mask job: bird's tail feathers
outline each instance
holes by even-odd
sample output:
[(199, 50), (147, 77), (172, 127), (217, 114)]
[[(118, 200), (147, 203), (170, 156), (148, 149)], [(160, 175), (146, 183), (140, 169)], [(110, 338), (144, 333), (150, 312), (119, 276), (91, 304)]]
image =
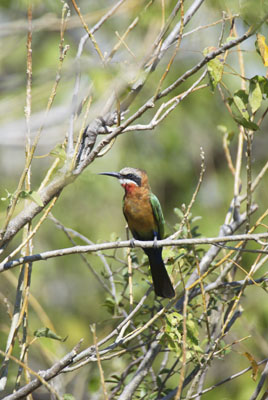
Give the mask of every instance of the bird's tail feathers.
[(144, 249), (149, 259), (154, 288), (156, 295), (166, 298), (172, 298), (175, 296), (175, 292), (168, 274), (165, 267), (162, 257), (162, 249), (160, 248), (157, 249), (149, 248), (148, 249)]

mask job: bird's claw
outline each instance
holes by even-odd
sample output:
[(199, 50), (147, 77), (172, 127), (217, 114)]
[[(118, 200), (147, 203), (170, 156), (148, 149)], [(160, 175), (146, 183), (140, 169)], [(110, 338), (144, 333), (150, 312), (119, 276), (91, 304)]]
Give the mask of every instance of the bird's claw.
[(156, 248), (158, 247), (157, 242), (157, 238), (155, 235), (154, 240), (153, 247)]
[(135, 243), (133, 237), (130, 241), (130, 247), (133, 248), (135, 247)]

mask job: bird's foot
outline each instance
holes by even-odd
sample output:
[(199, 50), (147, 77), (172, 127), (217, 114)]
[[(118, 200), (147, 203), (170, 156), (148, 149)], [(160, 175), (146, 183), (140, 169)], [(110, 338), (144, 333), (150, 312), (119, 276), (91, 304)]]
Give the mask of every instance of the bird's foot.
[(153, 248), (157, 248), (158, 246), (157, 242), (157, 238), (155, 235), (154, 239)]
[(130, 247), (133, 248), (135, 247), (135, 244), (134, 239), (133, 237), (130, 241)]

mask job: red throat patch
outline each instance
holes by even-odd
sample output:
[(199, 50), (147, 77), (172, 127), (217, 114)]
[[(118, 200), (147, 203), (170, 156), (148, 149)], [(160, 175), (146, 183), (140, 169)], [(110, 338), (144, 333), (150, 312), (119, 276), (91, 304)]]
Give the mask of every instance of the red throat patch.
[(124, 183), (126, 184), (122, 184), (122, 187), (125, 189), (126, 193), (131, 193), (137, 189), (138, 187), (137, 185), (133, 183), (134, 184), (130, 183)]

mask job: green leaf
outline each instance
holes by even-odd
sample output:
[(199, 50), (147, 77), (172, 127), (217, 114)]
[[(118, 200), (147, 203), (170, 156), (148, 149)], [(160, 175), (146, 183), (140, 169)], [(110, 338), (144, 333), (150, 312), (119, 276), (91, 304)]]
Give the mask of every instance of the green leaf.
[(253, 114), (260, 108), (262, 101), (263, 96), (262, 93), (261, 87), (259, 82), (259, 80), (254, 78), (250, 80), (249, 91), (249, 103)]
[(178, 208), (174, 208), (174, 213), (178, 216), (180, 220), (182, 220), (184, 216), (184, 213)]
[(217, 57), (208, 62), (207, 66), (209, 75), (210, 83), (212, 90), (213, 91), (220, 81), (221, 81), (223, 73), (223, 62)]
[(75, 400), (75, 397), (71, 394), (67, 393), (63, 395), (63, 400)]
[(187, 333), (187, 337), (190, 343), (194, 345), (198, 345), (198, 330), (193, 320), (188, 320), (186, 321)]
[(40, 196), (38, 192), (34, 191), (24, 191), (24, 190), (20, 192), (19, 197), (25, 199), (30, 199), (35, 202), (35, 203), (41, 207), (44, 207), (44, 205)]
[(64, 338), (63, 338), (59, 336), (51, 330), (50, 329), (46, 327), (42, 327), (34, 332), (34, 336), (37, 337), (44, 337), (52, 339), (62, 341), (60, 342), (64, 342), (67, 340), (68, 336), (67, 336)]
[(159, 371), (159, 375), (166, 374), (170, 372), (170, 369), (168, 368), (164, 368)]
[(110, 297), (107, 297), (105, 300), (104, 304), (103, 305), (110, 314), (114, 315), (116, 308), (116, 303), (114, 299)]
[(226, 126), (222, 125), (218, 125), (217, 128), (220, 132), (222, 132), (227, 143), (230, 144), (230, 143), (233, 139), (235, 135), (235, 132), (233, 131), (228, 131)]
[(165, 332), (160, 341), (161, 342), (166, 344), (167, 343), (168, 348), (172, 351), (179, 355), (181, 353), (180, 346), (180, 342), (179, 338), (177, 338), (173, 335), (166, 332)]
[(166, 314), (167, 321), (171, 324), (169, 325), (177, 327), (182, 320), (183, 320), (183, 316), (180, 313), (176, 312), (170, 312), (172, 313)]
[(233, 131), (229, 131), (227, 134), (227, 142), (230, 143), (233, 139), (235, 135), (235, 132)]
[[(210, 85), (213, 92), (218, 83), (220, 82), (222, 78), (224, 65), (224, 61), (222, 57), (222, 55), (220, 55), (211, 60), (207, 63), (207, 67)], [(216, 50), (217, 49), (213, 47), (209, 47), (205, 49), (204, 49), (203, 53), (205, 56), (212, 51)]]
[(236, 39), (236, 37), (234, 36), (228, 36), (226, 39), (225, 43), (228, 43)]
[(254, 131), (259, 130), (259, 129), (258, 125), (251, 121), (247, 121), (245, 118), (236, 116), (234, 118), (237, 123), (245, 127), (246, 128)]
[(55, 148), (51, 150), (49, 154), (54, 157), (59, 158), (60, 158), (61, 161), (64, 162), (66, 161), (66, 153), (65, 148), (61, 145), (63, 144), (58, 144), (54, 147)]
[(164, 259), (174, 259), (175, 255), (176, 255), (173, 249), (171, 248), (166, 247), (163, 249), (163, 253), (162, 254)]
[(247, 110), (248, 98), (248, 97), (247, 93), (243, 90), (239, 90), (235, 92), (233, 97), (233, 101), (239, 111), (245, 120), (246, 119), (248, 122), (249, 118), (249, 114)]
[(220, 132), (225, 134), (226, 132), (227, 134), (227, 127), (223, 125), (217, 125), (217, 128)]
[(31, 191), (29, 194), (29, 196), (31, 199), (32, 200), (37, 204), (42, 207), (44, 206), (44, 204), (38, 192), (36, 191)]
[(157, 378), (157, 383), (158, 387), (160, 387), (162, 383), (162, 380), (158, 374), (157, 376), (156, 380)]
[(183, 248), (179, 248), (177, 251), (178, 256), (177, 254), (177, 260), (180, 258), (184, 257), (187, 253), (187, 249), (182, 247)]
[(262, 34), (257, 34), (257, 39), (255, 43), (256, 49), (257, 51), (260, 55), (262, 59), (264, 66), (268, 67), (268, 47), (265, 40), (265, 36), (261, 35)]

